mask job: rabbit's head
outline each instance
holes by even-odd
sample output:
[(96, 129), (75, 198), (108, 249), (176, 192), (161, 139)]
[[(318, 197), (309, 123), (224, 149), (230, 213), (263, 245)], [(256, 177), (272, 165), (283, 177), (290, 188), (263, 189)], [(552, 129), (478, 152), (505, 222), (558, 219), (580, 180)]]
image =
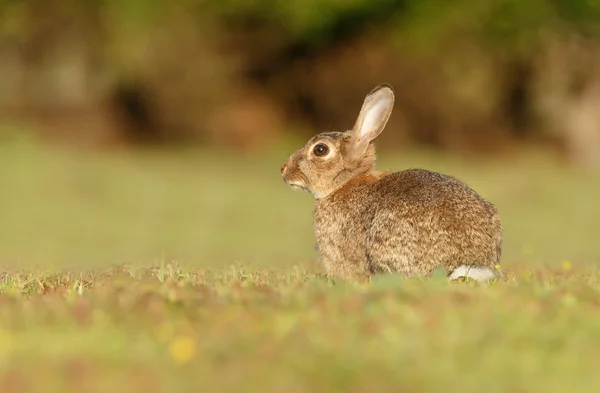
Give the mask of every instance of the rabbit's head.
[(325, 197), (356, 176), (366, 174), (374, 169), (375, 159), (375, 150), (372, 142), (383, 130), (393, 109), (394, 99), (394, 90), (389, 84), (382, 84), (373, 89), (366, 97), (353, 129), (345, 132), (327, 132), (319, 134), (310, 139), (307, 143), (291, 155), (281, 168), (284, 181), (292, 187), (308, 191), (317, 199)]

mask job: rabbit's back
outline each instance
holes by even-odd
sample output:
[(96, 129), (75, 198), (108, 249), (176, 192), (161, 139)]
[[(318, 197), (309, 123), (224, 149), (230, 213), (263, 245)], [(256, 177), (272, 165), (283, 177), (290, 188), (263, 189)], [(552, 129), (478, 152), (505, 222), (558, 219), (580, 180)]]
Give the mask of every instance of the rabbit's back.
[[(496, 208), (463, 183), (453, 177), (421, 169), (411, 169), (403, 171), (355, 179), (322, 201), (315, 212), (315, 223), (319, 246), (334, 254), (345, 253), (346, 260), (351, 262), (360, 275), (381, 271), (396, 272), (406, 275), (422, 274), (427, 275), (438, 267), (444, 266), (449, 272), (462, 265), (478, 265), (492, 268), (499, 262), (501, 250), (501, 227)], [(361, 254), (365, 257), (362, 262), (358, 262)]]
[(367, 235), (367, 253), (374, 270), (393, 270), (410, 274), (429, 274), (439, 266), (445, 266), (449, 272), (462, 265), (475, 265), (493, 268), (499, 262), (501, 250), (501, 227), (496, 208), (477, 194), (474, 190), (453, 177), (424, 170), (409, 170), (384, 176), (374, 187), (373, 194), (379, 196)]

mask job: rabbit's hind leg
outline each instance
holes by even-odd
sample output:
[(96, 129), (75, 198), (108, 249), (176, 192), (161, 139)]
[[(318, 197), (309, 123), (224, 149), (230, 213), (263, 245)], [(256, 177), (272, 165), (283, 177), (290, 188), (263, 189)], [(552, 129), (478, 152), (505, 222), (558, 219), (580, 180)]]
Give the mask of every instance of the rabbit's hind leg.
[(497, 278), (495, 272), (491, 268), (479, 266), (460, 265), (455, 269), (452, 272), (449, 276), (449, 280), (455, 280), (461, 277), (468, 278), (481, 282), (493, 280), (493, 279)]

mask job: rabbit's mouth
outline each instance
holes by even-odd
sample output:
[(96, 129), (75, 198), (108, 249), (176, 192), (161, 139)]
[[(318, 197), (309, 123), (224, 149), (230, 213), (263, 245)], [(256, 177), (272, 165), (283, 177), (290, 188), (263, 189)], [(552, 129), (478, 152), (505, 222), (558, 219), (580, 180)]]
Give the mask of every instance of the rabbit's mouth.
[(307, 190), (307, 187), (305, 182), (301, 179), (286, 179), (284, 176), (284, 182), (294, 190)]
[(303, 184), (295, 182), (286, 182), (293, 190), (300, 191), (306, 190), (306, 186)]
[(306, 182), (305, 176), (297, 171), (293, 173), (287, 173), (284, 166), (283, 177), (283, 181), (293, 189), (296, 190), (308, 190), (307, 180)]

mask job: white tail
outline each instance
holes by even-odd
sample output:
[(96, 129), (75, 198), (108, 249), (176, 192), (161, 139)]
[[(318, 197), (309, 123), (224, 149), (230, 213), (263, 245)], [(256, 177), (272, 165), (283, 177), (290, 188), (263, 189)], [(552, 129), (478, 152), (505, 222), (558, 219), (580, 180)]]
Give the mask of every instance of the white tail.
[(496, 274), (491, 268), (465, 265), (461, 265), (452, 271), (449, 277), (450, 280), (455, 280), (461, 277), (469, 278), (478, 281), (486, 281), (491, 280), (496, 278)]

